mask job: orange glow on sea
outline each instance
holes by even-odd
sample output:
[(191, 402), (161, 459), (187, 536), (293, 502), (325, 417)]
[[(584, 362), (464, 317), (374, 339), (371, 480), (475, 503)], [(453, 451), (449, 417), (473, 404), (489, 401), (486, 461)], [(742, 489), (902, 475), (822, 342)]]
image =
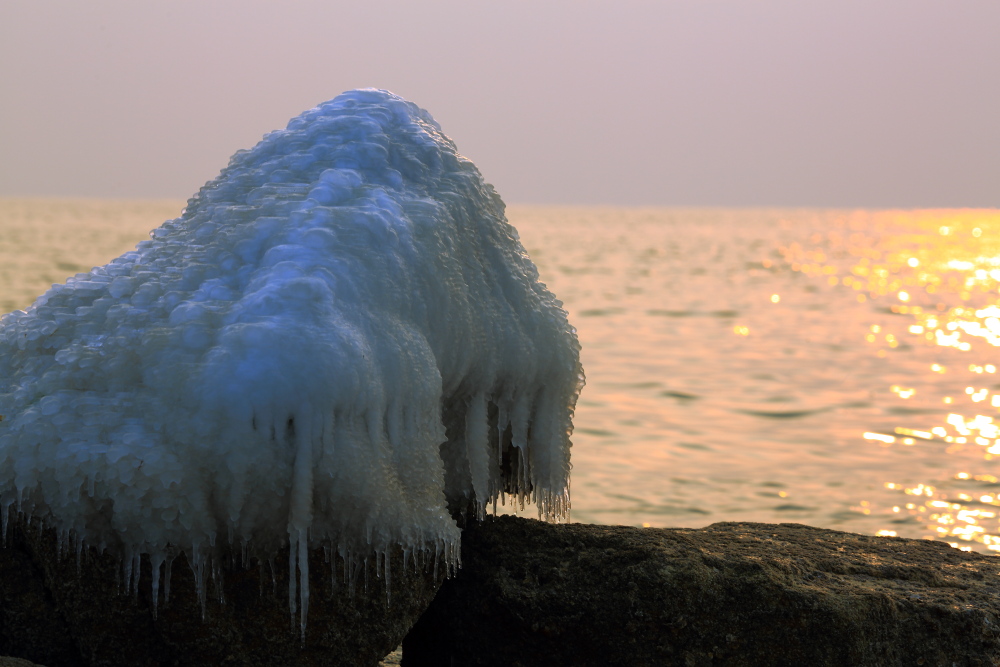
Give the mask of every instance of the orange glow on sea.
[[(899, 497), (880, 535), (896, 535), (895, 526), (916, 522), (923, 537), (947, 540), (966, 551), (978, 547), (1000, 552), (999, 496), (993, 461), (1000, 456), (1000, 430), (995, 422), (1000, 402), (996, 377), (1000, 334), (1000, 213), (979, 211), (927, 212), (896, 217), (891, 221), (905, 228), (876, 244), (859, 231), (836, 241), (856, 259), (844, 275), (823, 262), (822, 253), (799, 246), (784, 249), (792, 268), (813, 276), (824, 272), (856, 292), (859, 300), (878, 302), (883, 317), (875, 317), (865, 338), (877, 356), (886, 357), (902, 345), (916, 348), (915, 355), (930, 361), (920, 378), (929, 388), (919, 397), (917, 388), (889, 385), (892, 392), (911, 414), (889, 433), (866, 432), (861, 436), (876, 446), (938, 448), (967, 464), (956, 467), (946, 490), (930, 482), (885, 480), (883, 488)], [(887, 515), (884, 504), (861, 499), (855, 511)]]
[(576, 414), (573, 485), (574, 520), (661, 526), (698, 526), (717, 521), (792, 521), (858, 532), (944, 540), (964, 549), (1000, 552), (1000, 349), (1000, 212), (990, 210), (846, 211), (579, 210), (513, 209), (510, 216), (549, 286), (563, 299), (580, 336), (588, 382)]

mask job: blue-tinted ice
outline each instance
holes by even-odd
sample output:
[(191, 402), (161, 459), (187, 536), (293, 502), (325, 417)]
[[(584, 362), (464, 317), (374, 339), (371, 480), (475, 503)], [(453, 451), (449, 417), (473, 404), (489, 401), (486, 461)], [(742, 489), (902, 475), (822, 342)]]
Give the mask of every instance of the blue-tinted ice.
[(290, 544), (291, 605), (301, 604), (303, 625), (308, 603), (308, 546), (330, 546), (343, 557), (385, 553), (394, 546), (456, 563), (459, 530), (449, 511), (479, 513), (503, 494), (536, 502), (543, 518), (560, 517), (568, 510), (569, 440), (573, 410), (582, 382), (578, 342), (559, 301), (546, 289), (506, 218), (500, 198), (425, 111), (385, 90), (350, 91), (291, 120), (286, 129), (269, 133), (255, 148), (235, 154), (227, 168), (190, 200), (182, 216), (161, 226), (132, 252), (53, 287), (26, 311), (11, 312), (0, 320), (0, 509), (5, 525), (11, 510), (38, 518), (70, 540), (112, 550), (130, 563), (149, 553), (157, 571), (178, 550), (186, 553), (200, 581), (222, 549), (238, 549), (265, 559)]

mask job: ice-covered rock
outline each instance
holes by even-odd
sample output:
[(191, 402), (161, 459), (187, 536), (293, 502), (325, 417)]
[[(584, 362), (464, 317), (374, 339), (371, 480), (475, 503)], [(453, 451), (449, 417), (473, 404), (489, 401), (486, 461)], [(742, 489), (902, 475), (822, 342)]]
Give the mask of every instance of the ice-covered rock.
[[(0, 548), (0, 655), (18, 656), (47, 667), (281, 667), (378, 667), (383, 657), (395, 649), (434, 597), (444, 578), (428, 569), (391, 579), (392, 603), (387, 605), (384, 582), (376, 579), (373, 559), (368, 562), (367, 573), (357, 571), (354, 591), (348, 591), (342, 581), (342, 561), (334, 572), (323, 549), (310, 549), (312, 594), (306, 638), (290, 630), (287, 594), (287, 568), (281, 552), (273, 564), (247, 568), (225, 564), (209, 583), (209, 598), (203, 606), (196, 593), (192, 571), (181, 554), (174, 567), (170, 604), (161, 604), (154, 617), (151, 595), (149, 558), (143, 556), (141, 583), (135, 595), (125, 595), (114, 585), (122, 570), (118, 557), (87, 547), (80, 558), (60, 553), (54, 533), (16, 521), (11, 524), (5, 548)], [(397, 571), (403, 567), (401, 551), (397, 548), (389, 555)]]
[(236, 152), (227, 168), (190, 200), (182, 216), (157, 228), (135, 250), (49, 290), (27, 310), (4, 315), (0, 326), (0, 517), (19, 512), (57, 530), (67, 544), (96, 546), (121, 557), (135, 586), (141, 554), (149, 554), (154, 571), (154, 601), (161, 572), (166, 586), (174, 554), (185, 552), (200, 590), (221, 551), (267, 559), (289, 544), (289, 596), (304, 625), (309, 596), (308, 547), (327, 546), (342, 559), (373, 557), (390, 577), (386, 553), (392, 546), (450, 568), (457, 563), (459, 530), (451, 514), (482, 511), (499, 498), (536, 502), (542, 517), (560, 517), (567, 511), (571, 418), (582, 380), (578, 342), (559, 301), (547, 290), (506, 218), (500, 198), (425, 111), (386, 91), (358, 89), (307, 111), (248, 151)]

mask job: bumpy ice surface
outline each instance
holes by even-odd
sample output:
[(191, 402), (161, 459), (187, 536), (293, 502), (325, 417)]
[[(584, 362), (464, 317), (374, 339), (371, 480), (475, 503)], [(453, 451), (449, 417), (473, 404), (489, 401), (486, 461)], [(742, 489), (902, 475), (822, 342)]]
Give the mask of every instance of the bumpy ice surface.
[(28, 308), (0, 319), (0, 508), (5, 526), (15, 510), (56, 528), (65, 540), (115, 551), (137, 582), (139, 555), (150, 554), (157, 576), (181, 550), (187, 554), (200, 584), (225, 550), (266, 558), (290, 544), (290, 602), (301, 604), (303, 625), (308, 602), (308, 546), (326, 546), (348, 561), (373, 555), (387, 566), (389, 548), (456, 562), (459, 531), (450, 513), (476, 512), (508, 494), (516, 501), (535, 500), (543, 517), (561, 517), (567, 509), (571, 414), (582, 382), (578, 342), (559, 303), (545, 287), (504, 215), (501, 199), (425, 111), (386, 91), (364, 90), (346, 93), (298, 116), (250, 150), (236, 153), (225, 170), (190, 200), (182, 216), (161, 226), (131, 252), (51, 289)]

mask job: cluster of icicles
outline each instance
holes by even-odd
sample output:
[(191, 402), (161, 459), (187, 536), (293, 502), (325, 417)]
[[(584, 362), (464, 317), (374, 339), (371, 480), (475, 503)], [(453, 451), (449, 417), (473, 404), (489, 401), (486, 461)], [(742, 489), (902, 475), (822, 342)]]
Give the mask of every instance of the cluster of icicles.
[(291, 120), (286, 129), (269, 133), (255, 148), (235, 154), (227, 168), (190, 200), (182, 216), (159, 227), (133, 251), (54, 287), (27, 309), (0, 319), (0, 508), (5, 526), (13, 512), (57, 530), (64, 540), (119, 554), (129, 582), (137, 582), (140, 554), (151, 557), (155, 595), (174, 555), (184, 553), (193, 567), (200, 595), (226, 553), (268, 562), (289, 546), (290, 604), (305, 629), (309, 597), (308, 548), (325, 547), (351, 571), (374, 554), (388, 583), (390, 549), (455, 567), (460, 532), (453, 515), (481, 515), (496, 499), (535, 502), (542, 518), (559, 518), (567, 513), (571, 419), (583, 378), (577, 339), (558, 300), (546, 289), (504, 214), (503, 202), (424, 110), (383, 90), (350, 91)]

